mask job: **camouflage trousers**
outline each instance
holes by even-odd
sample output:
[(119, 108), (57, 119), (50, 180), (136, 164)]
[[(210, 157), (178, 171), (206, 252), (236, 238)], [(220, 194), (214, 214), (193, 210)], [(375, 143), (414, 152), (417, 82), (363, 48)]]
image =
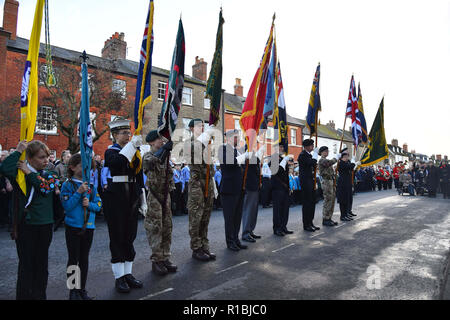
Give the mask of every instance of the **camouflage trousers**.
[(322, 187), (324, 199), (323, 210), (323, 218), (324, 220), (328, 220), (332, 218), (333, 213), (335, 204), (336, 193), (333, 180), (328, 180), (324, 179), (322, 183)]
[(187, 208), (189, 216), (189, 233), (191, 240), (190, 246), (192, 250), (196, 250), (202, 248), (209, 251), (208, 229), (211, 212), (213, 207), (214, 195), (214, 191), (213, 186), (209, 185), (208, 197), (205, 199), (202, 186), (199, 181), (193, 181), (189, 183)]
[[(170, 207), (171, 200), (169, 194), (166, 204), (167, 210), (163, 213), (162, 207), (159, 201), (155, 198), (151, 192), (150, 192), (147, 199), (148, 209), (144, 222), (144, 227), (146, 231), (147, 237), (152, 253), (150, 258), (152, 262), (161, 262), (169, 259), (170, 255), (171, 240), (172, 234), (172, 213)], [(163, 195), (159, 195), (163, 200)]]

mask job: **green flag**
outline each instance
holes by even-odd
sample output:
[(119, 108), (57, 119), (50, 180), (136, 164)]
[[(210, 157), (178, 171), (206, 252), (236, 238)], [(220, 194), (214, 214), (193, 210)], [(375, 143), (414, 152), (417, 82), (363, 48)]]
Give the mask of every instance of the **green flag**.
[(384, 97), (381, 102), (369, 135), (369, 143), (368, 147), (365, 152), (361, 158), (361, 165), (359, 166), (366, 167), (375, 164), (383, 160), (388, 158), (389, 155), (386, 141), (384, 125)]
[(219, 15), (219, 24), (217, 32), (216, 41), (216, 46), (209, 77), (207, 81), (206, 94), (206, 98), (210, 98), (210, 110), (209, 125), (213, 124), (216, 125), (220, 118), (219, 114), (220, 110), (220, 106), (222, 90), (222, 57), (223, 35), (223, 27), (224, 20), (222, 16), (222, 8)]

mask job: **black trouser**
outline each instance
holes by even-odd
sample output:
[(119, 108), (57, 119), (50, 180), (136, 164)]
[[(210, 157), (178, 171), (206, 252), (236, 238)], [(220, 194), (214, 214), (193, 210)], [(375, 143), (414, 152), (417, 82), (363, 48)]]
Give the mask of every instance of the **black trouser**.
[(276, 231), (282, 232), (287, 230), (287, 226), (289, 215), (289, 207), (290, 201), (289, 192), (288, 190), (272, 189), (273, 209), (273, 232), (278, 232)]
[(188, 214), (187, 204), (188, 198), (188, 182), (185, 183), (185, 188), (182, 196), (183, 198), (183, 212), (184, 214)]
[(262, 178), (261, 195), (261, 204), (265, 207), (269, 206), (271, 201), (272, 189), (271, 182), (270, 178), (264, 177)]
[(449, 192), (450, 194), (449, 186), (449, 182), (445, 181), (441, 183), (441, 186), (444, 199), (447, 198), (449, 198)]
[(382, 189), (382, 187), (383, 181), (381, 180), (377, 180), (377, 186), (379, 191), (383, 190)]
[(341, 218), (343, 218), (347, 216), (350, 211), (350, 204), (347, 202), (343, 203), (345, 202), (340, 202), (339, 204), (340, 208)]
[[(79, 234), (82, 229), (72, 227), (65, 225), (65, 232), (66, 244), (68, 252), (68, 260), (67, 267), (72, 266), (78, 266), (80, 270), (81, 282), (80, 280), (81, 288), (79, 289), (85, 289), (87, 279), (89, 260), (89, 254), (93, 238), (94, 229), (86, 229), (83, 235)], [(67, 273), (68, 279), (73, 273)]]
[(315, 191), (313, 187), (313, 181), (309, 182), (305, 181), (303, 184), (302, 195), (303, 193), (302, 212), (302, 216), (303, 226), (306, 227), (312, 226), (315, 212)]
[(394, 184), (396, 189), (400, 188), (399, 187), (399, 179), (394, 179)]
[(225, 226), (225, 233), (227, 247), (228, 246), (239, 243), (239, 233), (242, 217), (243, 199), (243, 195), (239, 194), (240, 195), (221, 194), (222, 203), (223, 207), (223, 211)]
[(383, 189), (386, 190), (388, 189), (388, 181), (382, 181), (383, 185)]
[(393, 181), (391, 177), (390, 180), (389, 178), (387, 185), (388, 183), (388, 188), (391, 189), (392, 189), (392, 183)]
[(52, 240), (53, 232), (53, 224), (39, 225), (30, 225), (23, 223), (18, 226), (18, 238), (16, 241), (16, 246), (19, 260), (16, 293), (16, 300), (46, 300), (46, 293), (48, 277), (48, 252), (50, 244)]

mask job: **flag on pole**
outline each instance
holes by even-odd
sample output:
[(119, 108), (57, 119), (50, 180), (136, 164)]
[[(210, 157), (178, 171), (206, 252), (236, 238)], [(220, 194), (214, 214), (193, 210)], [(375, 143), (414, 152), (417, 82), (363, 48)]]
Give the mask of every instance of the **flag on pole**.
[(362, 132), (361, 137), (361, 143), (367, 145), (368, 141), (368, 138), (367, 127), (364, 112), (362, 98), (362, 96), (360, 88), (360, 84), (358, 82), (358, 112), (361, 124), (361, 128)]
[(182, 21), (180, 18), (175, 47), (174, 49), (170, 73), (166, 89), (166, 93), (158, 123), (158, 134), (165, 137), (170, 140), (171, 134), (175, 129), (177, 124), (179, 111), (181, 106), (184, 82), (185, 49), (185, 39)]
[(317, 129), (317, 122), (318, 113), (321, 109), (321, 105), (319, 88), (320, 78), (320, 62), (316, 69), (316, 70), (311, 91), (306, 120), (306, 124), (309, 128), (311, 137), (316, 133)]
[(263, 113), (265, 120), (273, 114), (275, 101), (275, 84), (276, 70), (277, 63), (276, 42), (274, 37), (270, 63), (268, 71), (266, 95), (264, 105), (264, 109)]
[(252, 150), (255, 141), (263, 120), (263, 116), (264, 106), (268, 81), (269, 60), (272, 49), (273, 33), (275, 16), (274, 14), (270, 33), (265, 48), (264, 53), (249, 90), (247, 96), (239, 123), (244, 133), (248, 150)]
[(368, 146), (365, 152), (361, 158), (361, 165), (359, 166), (365, 167), (370, 166), (379, 162), (389, 157), (388, 148), (386, 141), (385, 131), (384, 126), (384, 97), (381, 102), (377, 113), (371, 129), (369, 135), (369, 141)]
[[(22, 80), (21, 95), (21, 106), (20, 110), (21, 116), (21, 123), (20, 140), (24, 140), (29, 141), (33, 140), (37, 115), (38, 95), (38, 62), (43, 11), (45, 0), (37, 0), (32, 30), (29, 45), (27, 59), (25, 64), (25, 68)], [(19, 169), (16, 180), (23, 193), (26, 194), (26, 185), (24, 173)], [(19, 160), (25, 160), (25, 152), (23, 152)]]
[(275, 121), (274, 122), (274, 129), (277, 130), (278, 128), (278, 141), (279, 145), (283, 145), (285, 153), (288, 154), (288, 141), (287, 126), (286, 107), (284, 97), (284, 91), (282, 79), (281, 74), (280, 63), (278, 62), (276, 70), (276, 80), (275, 84), (276, 92), (276, 99), (274, 117)]
[(81, 103), (80, 112), (79, 131), (80, 151), (82, 162), (82, 174), (83, 182), (90, 182), (90, 174), (92, 159), (93, 140), (92, 133), (92, 128), (90, 119), (89, 104), (89, 95), (88, 72), (86, 63), (82, 63), (82, 88)]
[(349, 92), (346, 113), (346, 117), (351, 118), (352, 122), (351, 122), (353, 142), (356, 148), (357, 147), (361, 139), (362, 132), (361, 125), (360, 117), (358, 109), (358, 99), (356, 93), (356, 89), (354, 80), (354, 76), (352, 75)]
[[(151, 92), (151, 77), (152, 63), (153, 41), (154, 43), (153, 26), (154, 2), (150, 0), (148, 12), (140, 53), (140, 59), (136, 89), (134, 116), (135, 126), (135, 134), (140, 136), (142, 129), (142, 124), (145, 106), (150, 103), (152, 99)], [(150, 41), (148, 41), (148, 36), (150, 33)]]
[(222, 8), (219, 14), (219, 23), (216, 38), (216, 46), (209, 76), (207, 81), (206, 92), (206, 98), (209, 98), (211, 103), (210, 108), (209, 125), (216, 125), (220, 118), (220, 107), (222, 91), (222, 59), (223, 37), (223, 23), (225, 22), (222, 15)]

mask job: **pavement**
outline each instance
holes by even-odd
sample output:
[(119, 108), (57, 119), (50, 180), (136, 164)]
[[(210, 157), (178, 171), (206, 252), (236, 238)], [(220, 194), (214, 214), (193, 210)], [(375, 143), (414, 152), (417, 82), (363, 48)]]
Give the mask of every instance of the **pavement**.
[[(189, 241), (187, 216), (173, 216), (172, 261), (179, 266), (179, 272), (163, 277), (151, 273), (150, 250), (143, 225), (143, 219), (139, 221), (138, 235), (135, 241), (136, 256), (132, 273), (144, 283), (144, 288), (132, 290), (130, 294), (120, 294), (115, 291), (110, 262), (109, 241), (106, 223), (102, 219), (98, 220), (90, 256), (90, 266), (87, 287), (89, 294), (103, 300), (261, 300), (283, 299), (292, 300), (312, 299), (317, 300), (399, 300), (433, 300), (450, 298), (450, 285), (448, 280), (450, 249), (450, 200), (438, 198), (399, 196), (394, 189), (357, 194), (354, 198), (353, 212), (357, 214), (356, 220), (350, 222), (339, 222), (338, 205), (336, 205), (334, 219), (340, 223), (337, 227), (322, 227), (321, 222), (322, 201), (317, 204), (314, 223), (322, 229), (313, 233), (303, 231), (301, 224), (301, 206), (291, 207), (288, 228), (295, 233), (281, 238), (272, 234), (272, 208), (260, 209), (255, 233), (263, 237), (255, 243), (248, 243), (249, 249), (235, 252), (226, 249), (222, 211), (213, 211), (209, 228), (211, 251), (217, 253), (217, 260), (205, 263), (192, 259)], [(67, 299), (66, 272), (67, 255), (63, 227), (54, 233), (49, 252), (49, 279), (47, 293), (49, 300)], [(15, 287), (17, 272), (17, 256), (14, 242), (9, 239), (8, 232), (0, 231), (0, 267), (0, 299), (10, 300), (15, 298)]]

